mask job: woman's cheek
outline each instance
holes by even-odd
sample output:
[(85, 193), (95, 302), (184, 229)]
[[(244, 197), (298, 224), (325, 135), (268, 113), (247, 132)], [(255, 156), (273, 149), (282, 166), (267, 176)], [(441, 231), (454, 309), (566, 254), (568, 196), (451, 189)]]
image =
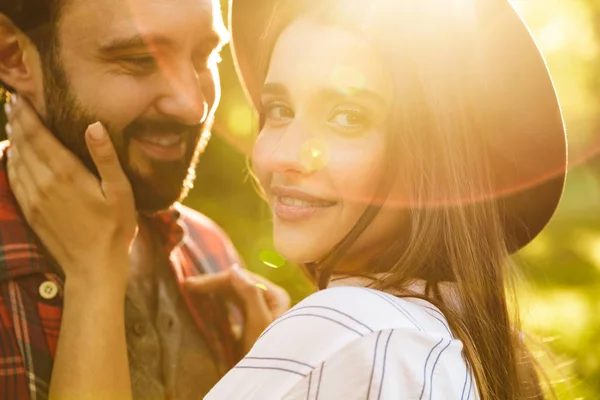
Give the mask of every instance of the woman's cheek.
[(345, 149), (338, 147), (333, 150), (331, 155), (329, 169), (331, 178), (335, 185), (340, 196), (349, 202), (361, 204), (364, 208), (368, 205), (376, 194), (376, 192), (383, 175), (383, 169), (384, 151), (383, 146), (370, 142), (360, 142), (350, 148)]
[(268, 153), (268, 141), (265, 135), (259, 134), (255, 142), (252, 153), (252, 165), (255, 176), (258, 178), (260, 184), (264, 188), (267, 183), (270, 179), (271, 173), (269, 172), (267, 167), (268, 163), (267, 155)]

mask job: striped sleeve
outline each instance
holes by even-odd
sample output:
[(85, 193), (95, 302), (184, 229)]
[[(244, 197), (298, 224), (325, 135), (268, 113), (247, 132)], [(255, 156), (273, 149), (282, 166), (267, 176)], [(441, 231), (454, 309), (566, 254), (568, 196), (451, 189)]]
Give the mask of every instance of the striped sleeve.
[(211, 391), (205, 399), (212, 400), (272, 400), (405, 399), (474, 400), (478, 399), (473, 379), (463, 355), (463, 345), (452, 333), (442, 313), (430, 304), (416, 299), (397, 298), (382, 292), (358, 287), (339, 287), (324, 290), (311, 295), (275, 321), (263, 333), (247, 356), (234, 367)]
[(408, 329), (393, 329), (371, 333), (350, 343), (317, 366), (282, 398), (288, 400), (318, 400), (341, 399), (353, 400), (406, 399), (449, 399), (464, 400), (477, 399), (473, 382), (462, 355), (462, 344), (458, 341)]

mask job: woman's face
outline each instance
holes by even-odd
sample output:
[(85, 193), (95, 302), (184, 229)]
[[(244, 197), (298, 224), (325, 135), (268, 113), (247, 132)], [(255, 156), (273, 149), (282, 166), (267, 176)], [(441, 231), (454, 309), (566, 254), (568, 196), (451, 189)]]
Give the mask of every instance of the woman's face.
[[(385, 124), (393, 101), (392, 82), (377, 53), (359, 36), (343, 29), (324, 25), (307, 18), (300, 18), (284, 30), (274, 48), (262, 94), (262, 111), (265, 117), (265, 123), (255, 144), (253, 156), (255, 170), (273, 212), (274, 238), (276, 249), (290, 261), (301, 263), (318, 261), (330, 252), (351, 229), (374, 198), (383, 173), (386, 150)], [(353, 251), (363, 251), (367, 248), (373, 248), (392, 232), (399, 222), (399, 211), (386, 208), (355, 244)]]

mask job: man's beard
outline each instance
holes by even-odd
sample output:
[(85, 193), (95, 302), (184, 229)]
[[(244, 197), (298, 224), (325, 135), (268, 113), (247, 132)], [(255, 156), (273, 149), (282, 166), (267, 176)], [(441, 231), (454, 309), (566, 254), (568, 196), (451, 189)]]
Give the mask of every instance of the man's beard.
[[(57, 59), (45, 61), (44, 80), (46, 111), (45, 124), (62, 143), (79, 158), (88, 169), (100, 179), (99, 173), (94, 163), (85, 141), (85, 132), (88, 126), (97, 121), (102, 122), (109, 134), (124, 172), (132, 187), (137, 211), (151, 213), (165, 209), (186, 197), (194, 182), (196, 165), (209, 137), (210, 122), (191, 126), (182, 124), (171, 119), (139, 119), (131, 123), (120, 132), (113, 128), (110, 122), (101, 120), (85, 110), (78, 100), (70, 85), (64, 70)], [(162, 161), (148, 157), (146, 161), (150, 167), (150, 176), (143, 177), (132, 168), (129, 158), (129, 150), (131, 141), (137, 134), (149, 131), (153, 132), (178, 133), (182, 135), (182, 140), (186, 142), (186, 153), (179, 161)]]

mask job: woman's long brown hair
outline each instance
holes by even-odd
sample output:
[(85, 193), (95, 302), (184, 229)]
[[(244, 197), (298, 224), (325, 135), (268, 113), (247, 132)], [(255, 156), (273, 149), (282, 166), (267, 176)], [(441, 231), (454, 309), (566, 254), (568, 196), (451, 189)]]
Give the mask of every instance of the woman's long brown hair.
[[(376, 217), (383, 204), (393, 203), (406, 210), (406, 226), (399, 227), (398, 238), (357, 273), (373, 276), (383, 272), (387, 278), (375, 281), (375, 287), (385, 291), (404, 291), (406, 295), (424, 298), (442, 310), (455, 334), (463, 342), (465, 354), (476, 380), (480, 397), (485, 400), (544, 399), (533, 360), (524, 345), (520, 329), (516, 301), (507, 301), (512, 292), (513, 266), (509, 257), (510, 239), (502, 229), (503, 203), (494, 197), (493, 181), (495, 172), (487, 162), (484, 129), (490, 123), (480, 105), (491, 102), (485, 93), (485, 82), (478, 78), (479, 61), (470, 47), (471, 36), (478, 33), (476, 11), (467, 7), (468, 2), (457, 0), (364, 0), (281, 0), (276, 8), (265, 32), (261, 68), (265, 74), (272, 47), (280, 33), (297, 17), (305, 16), (321, 23), (349, 29), (369, 41), (385, 61), (395, 86), (395, 103), (388, 122), (388, 155), (384, 162), (388, 173), (382, 179), (378, 195), (352, 230), (325, 259), (315, 265), (321, 289), (326, 286), (332, 273), (341, 263), (354, 242)], [(453, 303), (448, 305), (440, 295), (439, 284), (448, 281), (453, 282), (455, 289)], [(416, 279), (425, 279), (428, 289), (425, 294), (406, 291)], [(388, 197), (393, 182), (400, 182), (405, 191), (401, 199)]]

